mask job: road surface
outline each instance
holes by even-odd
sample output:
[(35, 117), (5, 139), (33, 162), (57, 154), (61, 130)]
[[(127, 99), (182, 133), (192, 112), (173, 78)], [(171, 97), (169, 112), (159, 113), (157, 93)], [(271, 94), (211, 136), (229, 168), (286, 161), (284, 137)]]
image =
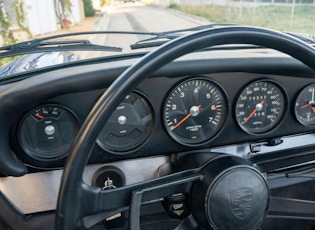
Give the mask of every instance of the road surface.
[[(122, 1), (114, 1), (104, 14), (102, 18), (98, 21), (99, 30), (108, 30), (115, 31), (120, 30), (150, 32), (159, 32), (187, 28), (208, 24), (209, 22), (205, 20), (173, 10), (155, 6), (150, 6), (137, 2), (132, 3), (132, 2), (125, 3)], [(98, 44), (103, 44), (111, 46), (122, 47), (125, 53), (130, 51), (129, 45), (141, 39), (147, 38), (142, 35), (129, 35), (125, 36), (109, 35), (96, 35), (92, 41), (95, 42), (95, 37)], [(112, 55), (108, 52), (102, 52), (102, 55)]]

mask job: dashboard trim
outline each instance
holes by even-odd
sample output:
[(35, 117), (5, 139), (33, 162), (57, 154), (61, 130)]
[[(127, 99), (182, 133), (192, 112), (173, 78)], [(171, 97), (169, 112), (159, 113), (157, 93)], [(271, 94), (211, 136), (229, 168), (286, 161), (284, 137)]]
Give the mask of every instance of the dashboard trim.
[[(28, 174), (22, 177), (10, 177), (0, 178), (0, 192), (16, 207), (17, 211), (23, 214), (29, 214), (55, 210), (59, 191), (60, 182), (63, 170), (55, 170), (51, 171), (41, 172)], [(109, 164), (90, 165), (86, 167), (83, 176), (83, 180), (87, 185), (91, 185), (92, 179), (94, 174), (98, 169), (108, 165), (114, 166), (120, 169), (124, 174), (126, 181), (126, 185), (132, 184), (155, 178), (157, 177), (159, 168), (164, 164), (169, 162), (171, 158), (164, 156), (159, 157), (138, 159), (116, 162)]]

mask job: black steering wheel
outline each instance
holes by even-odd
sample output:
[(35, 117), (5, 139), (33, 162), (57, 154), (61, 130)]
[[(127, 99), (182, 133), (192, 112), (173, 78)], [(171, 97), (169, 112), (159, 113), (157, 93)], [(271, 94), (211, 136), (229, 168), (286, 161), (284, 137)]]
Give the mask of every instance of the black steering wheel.
[(300, 203), (296, 204), (281, 198), (270, 197), (269, 189), (265, 179), (257, 169), (244, 159), (222, 154), (209, 157), (203, 154), (193, 154), (194, 160), (190, 160), (191, 156), (187, 156), (180, 161), (199, 162), (188, 166), (174, 173), (149, 181), (114, 189), (103, 191), (99, 188), (86, 185), (82, 180), (83, 171), (102, 126), (109, 118), (114, 108), (118, 106), (126, 94), (136, 87), (144, 78), (173, 60), (188, 53), (212, 46), (227, 44), (252, 44), (274, 49), (290, 55), (315, 70), (315, 51), (313, 47), (288, 35), (278, 32), (261, 28), (232, 26), (223, 28), (205, 30), (181, 37), (171, 41), (145, 56), (139, 61), (126, 70), (120, 77), (115, 80), (98, 101), (90, 112), (79, 133), (63, 174), (56, 213), (56, 229), (64, 230), (75, 229), (79, 220), (100, 213), (109, 216), (122, 211), (129, 210), (129, 229), (140, 229), (140, 203), (182, 192), (189, 193), (192, 200), (192, 215), (176, 229), (190, 229), (197, 228), (194, 221), (205, 228), (221, 229), (253, 229), (258, 228), (266, 216), (267, 212), (282, 215), (281, 205), (285, 204), (287, 209), (297, 207), (308, 209)]

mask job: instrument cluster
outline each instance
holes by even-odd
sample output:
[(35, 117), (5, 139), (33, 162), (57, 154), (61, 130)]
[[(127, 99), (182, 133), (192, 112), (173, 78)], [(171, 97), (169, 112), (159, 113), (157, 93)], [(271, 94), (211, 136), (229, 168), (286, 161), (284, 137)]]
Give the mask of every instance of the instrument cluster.
[[(116, 155), (127, 155), (141, 150), (153, 137), (157, 122), (161, 122), (166, 137), (167, 135), (182, 146), (194, 147), (199, 146), (207, 146), (225, 129), (229, 129), (227, 119), (231, 116), (239, 131), (250, 136), (259, 136), (271, 133), (283, 122), (284, 118), (292, 104), (294, 119), (301, 125), (305, 127), (315, 127), (315, 84), (310, 83), (305, 86), (295, 95), (294, 100), (290, 100), (286, 91), (278, 82), (268, 78), (249, 80), (239, 89), (232, 101), (222, 84), (211, 78), (203, 76), (194, 76), (177, 81), (164, 93), (159, 108), (151, 100), (151, 95), (140, 90), (134, 91), (127, 95), (118, 107), (114, 110), (112, 115), (103, 128), (96, 141), (96, 145), (103, 151)], [(69, 107), (58, 104), (51, 104), (47, 103), (34, 108), (27, 112), (20, 120), (17, 130), (17, 141), (22, 151), (31, 158), (45, 162), (54, 161), (64, 158), (69, 154), (80, 127), (80, 123), (84, 118), (78, 119), (78, 115)], [(160, 121), (156, 118), (160, 116)]]

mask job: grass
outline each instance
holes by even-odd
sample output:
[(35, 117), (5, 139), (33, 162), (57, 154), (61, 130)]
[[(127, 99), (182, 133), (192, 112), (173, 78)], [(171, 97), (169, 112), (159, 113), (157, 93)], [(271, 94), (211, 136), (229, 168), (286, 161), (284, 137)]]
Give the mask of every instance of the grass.
[(21, 56), (15, 56), (13, 57), (1, 58), (0, 61), (0, 67), (1, 67), (9, 62), (10, 62), (20, 57)]
[(251, 7), (243, 7), (241, 13), (239, 7), (231, 7), (214, 5), (201, 6), (181, 5), (171, 4), (170, 8), (176, 9), (188, 13), (202, 17), (214, 23), (232, 23), (258, 26), (283, 31), (291, 31), (315, 35), (315, 4), (311, 5), (296, 5), (295, 7), (294, 16), (291, 25), (291, 12), (292, 8), (291, 5), (264, 5), (256, 7), (255, 9)]

